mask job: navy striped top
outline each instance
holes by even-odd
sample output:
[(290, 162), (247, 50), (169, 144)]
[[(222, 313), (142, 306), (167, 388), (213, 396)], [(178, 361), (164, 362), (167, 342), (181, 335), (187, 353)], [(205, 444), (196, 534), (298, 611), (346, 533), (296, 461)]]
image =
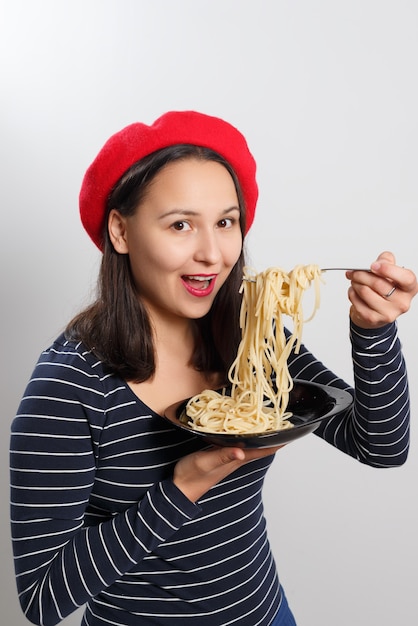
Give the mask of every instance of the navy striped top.
[[(201, 447), (200, 439), (178, 430), (143, 404), (122, 379), (108, 372), (93, 353), (61, 336), (39, 359), (11, 427), (11, 516), (17, 587), (22, 608), (29, 621), (47, 626), (56, 624), (80, 606), (87, 604), (82, 626), (137, 626), (141, 624), (175, 626), (193, 620), (200, 626), (270, 626), (281, 604), (281, 591), (274, 560), (269, 547), (261, 493), (265, 474), (274, 457), (250, 462), (211, 489), (196, 503), (192, 503), (173, 485), (172, 474), (177, 459)], [(409, 401), (407, 376), (395, 323), (370, 332), (351, 326), (356, 403), (345, 415), (333, 418), (315, 433), (359, 461), (380, 468), (401, 465), (407, 458), (409, 435)], [(348, 385), (323, 366), (303, 345), (299, 354), (289, 360), (292, 377), (348, 389)]]

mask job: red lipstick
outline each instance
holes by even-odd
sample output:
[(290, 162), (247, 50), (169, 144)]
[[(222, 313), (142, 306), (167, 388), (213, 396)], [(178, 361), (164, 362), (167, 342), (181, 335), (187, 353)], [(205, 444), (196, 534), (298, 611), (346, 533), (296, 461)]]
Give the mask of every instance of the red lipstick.
[(183, 284), (188, 292), (192, 295), (196, 297), (205, 297), (209, 295), (213, 292), (215, 285), (217, 274), (204, 275), (206, 274), (200, 274), (198, 275), (186, 275), (182, 276), (182, 280)]

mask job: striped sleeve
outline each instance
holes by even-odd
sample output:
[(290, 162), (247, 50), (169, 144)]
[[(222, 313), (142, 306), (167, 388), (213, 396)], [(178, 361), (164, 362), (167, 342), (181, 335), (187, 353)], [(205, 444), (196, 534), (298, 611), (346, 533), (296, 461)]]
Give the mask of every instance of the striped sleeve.
[(352, 346), (354, 389), (327, 369), (303, 347), (298, 355), (294, 355), (291, 367), (292, 376), (314, 381), (325, 385), (329, 384), (351, 391), (354, 398), (354, 406), (344, 415), (335, 417), (320, 426), (315, 433), (340, 450), (352, 456), (361, 462), (374, 467), (381, 468), (395, 467), (404, 464), (408, 456), (409, 442), (410, 405), (407, 371), (398, 336), (396, 322), (379, 329), (365, 330), (351, 324), (350, 335)]
[(151, 486), (139, 501), (100, 523), (85, 525), (85, 513), (95, 476), (97, 451), (107, 414), (112, 411), (112, 398), (107, 395), (105, 384), (106, 377), (90, 367), (79, 353), (70, 354), (68, 349), (65, 354), (45, 353), (35, 369), (12, 425), (10, 453), (11, 481), (11, 521), (17, 585), (21, 606), (27, 618), (33, 623), (48, 626), (54, 625), (130, 570), (156, 547), (168, 539), (185, 523), (194, 517), (199, 509), (178, 490), (169, 478)]

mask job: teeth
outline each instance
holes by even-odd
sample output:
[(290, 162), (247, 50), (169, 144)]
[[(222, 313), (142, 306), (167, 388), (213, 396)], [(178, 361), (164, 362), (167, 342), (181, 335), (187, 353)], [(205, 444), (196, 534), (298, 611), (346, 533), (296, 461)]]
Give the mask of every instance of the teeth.
[(189, 276), (191, 275), (185, 277), (191, 280), (194, 280), (203, 282), (212, 280), (214, 278), (212, 277), (194, 276)]

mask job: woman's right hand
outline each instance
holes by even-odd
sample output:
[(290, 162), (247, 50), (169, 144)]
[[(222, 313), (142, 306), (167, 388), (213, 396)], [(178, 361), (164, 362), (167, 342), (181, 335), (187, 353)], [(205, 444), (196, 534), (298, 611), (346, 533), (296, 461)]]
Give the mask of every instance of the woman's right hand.
[(214, 447), (208, 450), (199, 451), (182, 458), (175, 466), (173, 479), (174, 483), (184, 494), (191, 501), (195, 502), (211, 488), (240, 467), (250, 461), (272, 455), (283, 446), (254, 449), (246, 449), (234, 447)]

